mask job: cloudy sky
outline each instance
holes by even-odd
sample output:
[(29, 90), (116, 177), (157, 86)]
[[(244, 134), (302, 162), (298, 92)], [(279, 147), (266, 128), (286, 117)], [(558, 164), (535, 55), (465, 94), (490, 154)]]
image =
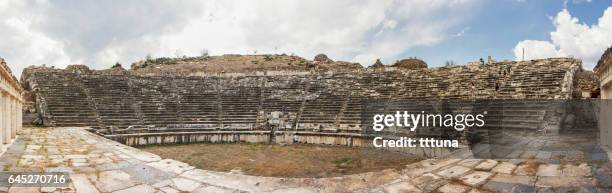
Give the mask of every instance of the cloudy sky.
[(365, 66), (372, 64), (376, 58), (381, 58), (384, 63), (391, 63), (398, 59), (414, 56), (424, 59), (430, 66), (442, 66), (448, 59), (461, 64), (491, 55), (496, 59), (520, 60), (524, 49), (526, 59), (559, 56), (572, 56), (582, 58), (586, 68), (592, 68), (605, 49), (612, 44), (612, 2), (608, 0), (503, 0), (497, 1), (475, 0), (250, 0), (208, 0), (204, 1), (174, 0), (114, 0), (105, 1), (83, 0), (78, 1), (58, 0), (1, 0), (0, 6), (0, 57), (5, 58), (17, 76), (25, 66), (45, 64), (61, 67), (74, 63), (83, 63), (97, 69), (107, 68), (116, 62), (129, 66), (132, 62), (142, 59), (148, 54), (154, 57), (169, 56), (195, 56), (206, 50), (213, 55), (229, 54), (278, 53), (296, 54), (310, 59), (318, 53), (325, 53), (333, 59), (358, 62)]

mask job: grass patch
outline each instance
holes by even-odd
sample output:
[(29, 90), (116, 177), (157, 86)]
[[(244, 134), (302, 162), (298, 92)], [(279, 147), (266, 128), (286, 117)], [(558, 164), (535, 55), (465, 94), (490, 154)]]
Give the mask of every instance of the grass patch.
[(173, 145), (167, 146), (151, 146), (141, 147), (142, 150), (157, 154), (162, 157), (181, 161), (202, 169), (228, 172), (238, 168), (244, 173), (249, 175), (283, 177), (332, 177), (344, 175), (376, 171), (387, 169), (403, 169), (407, 165), (420, 160), (411, 155), (377, 149), (334, 146), (300, 145), (291, 145), (283, 146), (277, 145), (241, 143), (233, 144), (211, 144), (203, 143), (199, 144)]

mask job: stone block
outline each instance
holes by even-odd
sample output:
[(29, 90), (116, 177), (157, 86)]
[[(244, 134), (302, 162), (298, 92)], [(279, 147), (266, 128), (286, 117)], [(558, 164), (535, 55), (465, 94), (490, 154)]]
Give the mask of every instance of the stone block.
[(498, 163), (498, 161), (489, 159), (487, 160), (485, 160), (479, 164), (474, 168), (475, 170), (488, 171), (495, 167)]
[(184, 178), (173, 178), (172, 181), (172, 187), (176, 189), (181, 191), (192, 192), (202, 185), (201, 183), (191, 180)]
[(469, 174), (468, 174), (460, 178), (461, 181), (462, 179), (462, 182), (468, 185), (475, 187), (477, 187), (485, 183), (493, 174), (489, 172), (477, 171), (474, 172)]
[(520, 156), (525, 152), (521, 150), (516, 150), (514, 151), (513, 151), (509, 154), (506, 156), (506, 158), (511, 159), (515, 159), (520, 158)]
[(440, 187), (437, 191), (437, 192), (444, 193), (465, 193), (471, 189), (469, 186), (467, 186), (459, 184), (450, 183)]
[(466, 159), (461, 161), (457, 164), (465, 167), (467, 167), (472, 168), (479, 164), (482, 160), (480, 159)]
[(525, 151), (520, 157), (520, 158), (527, 159), (533, 159), (537, 157), (535, 156), (539, 153), (536, 151)]
[(143, 184), (141, 185), (139, 185), (125, 189), (113, 192), (114, 193), (154, 193), (158, 192), (155, 188), (149, 185)]
[(512, 174), (512, 173), (517, 166), (514, 164), (507, 162), (503, 162), (494, 167), (491, 171), (495, 173)]
[(554, 189), (550, 187), (541, 187), (543, 188), (538, 188), (538, 189), (537, 193), (555, 193)]
[(497, 174), (487, 182), (483, 187), (485, 189), (489, 191), (498, 192), (513, 192), (520, 193), (518, 192), (527, 193), (531, 193), (535, 192), (535, 177), (529, 176), (516, 176), (505, 174)]
[(384, 192), (393, 193), (410, 193), (423, 192), (420, 190), (415, 186), (408, 182), (404, 181), (403, 182), (399, 182), (390, 184), (383, 187), (384, 191)]
[(92, 183), (88, 179), (84, 174), (72, 174), (71, 176), (70, 174), (71, 180), (77, 192), (90, 193), (97, 193), (99, 192)]
[(591, 167), (589, 167), (589, 165), (585, 163), (583, 163), (578, 165), (568, 164), (563, 165), (562, 168), (561, 172), (562, 172), (561, 176), (568, 177), (588, 177), (592, 176)]
[(88, 163), (78, 162), (73, 162), (72, 161), (71, 166), (78, 167), (82, 167), (89, 166), (89, 165)]
[(61, 188), (57, 187), (41, 187), (40, 190), (43, 193), (58, 192), (62, 191), (61, 190)]
[[(229, 189), (212, 186), (205, 186), (207, 187), (202, 187), (197, 189), (192, 192), (194, 193), (235, 193), (239, 191)], [(309, 192), (315, 193), (316, 191), (309, 189), (308, 190), (305, 188), (297, 188), (299, 189), (291, 190), (283, 190), (283, 192), (290, 193), (311, 193)]]
[(419, 189), (425, 192), (431, 192), (435, 190), (445, 184), (447, 184), (448, 180), (446, 180), (441, 177), (434, 174), (428, 173), (423, 175), (412, 180), (412, 184), (416, 186)]
[(180, 191), (170, 187), (161, 187), (163, 188), (159, 188), (162, 192), (167, 193), (180, 193)]
[(467, 193), (490, 193), (490, 191), (483, 190), (474, 188), (474, 189), (471, 190)]
[(107, 163), (96, 165), (95, 168), (99, 170), (117, 170), (122, 168), (122, 166), (127, 168), (128, 164), (122, 165), (118, 165), (120, 164), (109, 162), (111, 163)]
[(131, 178), (129, 174), (119, 170), (112, 170), (108, 171), (104, 171), (99, 174), (99, 176), (94, 183), (98, 189), (102, 192), (111, 192), (123, 189), (137, 185), (138, 183)]
[(537, 161), (533, 160), (528, 160), (518, 165), (514, 172), (515, 175), (519, 175), (532, 176), (536, 175), (538, 168), (541, 163)]
[(468, 168), (463, 166), (459, 166), (457, 165), (443, 170), (438, 172), (437, 174), (440, 176), (451, 179), (459, 177), (471, 170)]
[(600, 185), (604, 187), (612, 187), (612, 163), (607, 163), (609, 164), (595, 165), (593, 170), (593, 174), (597, 180)]
[(87, 155), (79, 154), (73, 154), (69, 155), (65, 155), (64, 158), (71, 159), (71, 160), (74, 159), (86, 159), (87, 157)]
[(39, 193), (40, 191), (40, 187), (10, 187), (8, 193)]
[(441, 177), (431, 173), (427, 173), (423, 175), (412, 179), (412, 184), (418, 185), (426, 183), (429, 181), (440, 179)]
[(412, 177), (417, 177), (429, 172), (431, 172), (438, 169), (456, 162), (460, 161), (460, 159), (446, 159), (438, 160), (431, 159), (427, 160), (424, 160), (420, 162), (413, 164), (408, 165), (405, 171), (406, 171), (405, 175)]
[(121, 170), (131, 175), (132, 178), (141, 182), (143, 182), (149, 184), (155, 184), (155, 183), (170, 179), (173, 176), (168, 173), (162, 171), (147, 165), (141, 164), (137, 165), (135, 165), (128, 167), (122, 168)]
[(165, 180), (152, 184), (153, 187), (158, 188), (169, 186), (171, 186), (172, 182), (171, 180)]
[[(571, 192), (571, 190), (577, 191), (583, 189), (591, 189), (596, 188), (597, 185), (595, 180), (593, 178), (573, 177), (569, 177), (547, 176), (542, 176), (544, 177), (539, 177), (535, 185), (539, 187), (551, 187), (557, 192)], [(564, 191), (558, 191), (560, 190), (566, 190)]]
[(134, 158), (144, 162), (153, 162), (161, 160), (161, 158), (157, 155), (150, 153), (142, 151), (134, 151), (132, 152), (128, 152), (129, 155)]
[(147, 163), (147, 165), (166, 172), (171, 172), (176, 174), (180, 174), (184, 172), (189, 170), (194, 169), (194, 167), (182, 162), (170, 159), (165, 159), (155, 162)]
[(557, 164), (541, 164), (539, 166), (536, 174), (539, 176), (559, 176), (561, 175), (561, 171), (559, 165)]
[(536, 159), (541, 160), (547, 160), (551, 159), (552, 155), (552, 152), (546, 151), (539, 151), (535, 157)]

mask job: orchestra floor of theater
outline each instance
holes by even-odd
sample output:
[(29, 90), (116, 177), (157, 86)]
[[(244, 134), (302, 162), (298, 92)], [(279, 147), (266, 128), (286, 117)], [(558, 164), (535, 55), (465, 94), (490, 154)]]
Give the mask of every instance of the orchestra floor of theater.
[(381, 148), (350, 147), (346, 146), (303, 144), (278, 144), (256, 143), (196, 143), (197, 144), (161, 145), (146, 146), (139, 149), (159, 155), (163, 158), (169, 158), (184, 162), (202, 169), (259, 176), (303, 178), (314, 177), (336, 177), (350, 174), (354, 174), (391, 169), (403, 169), (406, 165), (422, 160), (411, 154), (401, 152), (385, 150)]
[[(455, 158), (429, 159), (410, 164), (400, 170), (384, 170), (325, 178), (294, 178), (251, 176), (237, 173), (203, 170), (173, 159), (164, 159), (157, 155), (118, 143), (88, 132), (83, 128), (68, 127), (64, 128), (25, 128), (18, 133), (18, 137), (0, 158), (0, 167), (6, 172), (31, 171), (60, 172), (69, 172), (71, 181), (67, 187), (0, 187), (0, 191), (14, 192), (210, 192), (472, 192), (610, 192), (612, 187), (612, 151), (608, 150), (598, 151), (581, 159), (569, 162), (554, 159), (548, 151), (520, 152), (512, 159), (476, 159), (470, 156), (470, 152)], [(535, 145), (563, 145), (558, 138), (548, 141), (533, 141)], [(573, 144), (589, 144), (589, 139), (574, 139)], [(474, 155), (478, 148), (472, 148)]]

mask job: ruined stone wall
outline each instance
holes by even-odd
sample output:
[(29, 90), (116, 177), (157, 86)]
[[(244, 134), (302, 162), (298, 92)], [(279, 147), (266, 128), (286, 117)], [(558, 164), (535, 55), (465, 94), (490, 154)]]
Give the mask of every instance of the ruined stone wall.
[(601, 89), (602, 97), (603, 99), (607, 99), (612, 98), (611, 91), (612, 93), (612, 47), (609, 47), (604, 53), (601, 57), (597, 64), (594, 68), (594, 71), (597, 75), (600, 81), (599, 86)]
[[(12, 73), (9, 67), (6, 63), (3, 58), (0, 58), (0, 129), (0, 147), (11, 143), (13, 139), (15, 139), (18, 131), (22, 130), (22, 108), (24, 100), (21, 95), (22, 88), (17, 79)], [(0, 148), (1, 151), (6, 148)]]
[[(128, 137), (138, 137), (140, 133), (162, 133), (193, 132), (194, 139), (187, 138), (182, 140), (208, 140), (217, 131), (246, 132), (234, 137), (225, 136), (219, 139), (245, 140), (286, 141), (292, 137), (280, 137), (282, 132), (302, 133), (305, 141), (318, 141), (322, 143), (336, 143), (355, 145), (353, 137), (367, 134), (363, 128), (362, 118), (370, 112), (362, 106), (365, 101), (387, 102), (392, 101), (410, 101), (452, 99), (470, 100), (483, 99), (569, 99), (573, 90), (574, 74), (580, 67), (580, 61), (568, 58), (549, 59), (517, 62), (501, 62), (484, 65), (477, 64), (426, 69), (377, 71), (373, 70), (360, 70), (352, 72), (310, 72), (222, 74), (199, 76), (143, 76), (126, 73), (109, 74), (97, 71), (83, 73), (83, 68), (77, 71), (39, 68), (25, 69), (22, 79), (34, 96), (37, 113), (43, 118), (42, 124), (50, 126), (94, 126), (101, 132), (127, 142), (141, 144), (142, 140)], [(150, 136), (147, 143), (179, 141), (174, 134), (172, 139)], [(541, 125), (520, 125), (521, 128), (534, 130), (543, 129)], [(542, 120), (546, 112), (536, 112), (534, 118)], [(239, 137), (253, 135), (271, 135), (267, 137)], [(407, 106), (420, 111), (417, 106)], [(323, 135), (337, 136), (329, 138)]]
[(574, 83), (576, 95), (577, 95), (577, 98), (599, 98), (599, 91), (600, 93), (599, 84), (599, 80), (597, 76), (593, 71), (581, 70), (576, 73), (575, 83)]
[[(609, 117), (612, 113), (612, 102), (605, 99), (612, 99), (612, 46), (604, 52), (594, 69), (595, 72), (599, 78), (599, 82), (598, 82), (601, 94), (602, 102), (599, 113), (601, 117)], [(609, 147), (612, 147), (612, 130), (609, 128), (612, 128), (612, 119), (599, 119), (599, 127), (601, 128), (600, 137), (601, 142)]]

